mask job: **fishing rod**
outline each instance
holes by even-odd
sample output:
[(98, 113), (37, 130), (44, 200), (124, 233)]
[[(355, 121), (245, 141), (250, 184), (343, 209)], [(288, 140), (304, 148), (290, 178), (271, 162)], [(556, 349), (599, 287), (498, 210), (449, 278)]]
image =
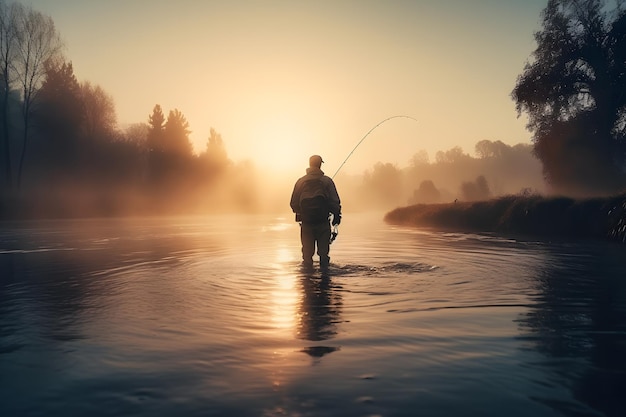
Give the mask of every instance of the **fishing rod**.
[[(332, 176), (331, 178), (333, 179), (360, 145), (373, 131), (381, 125), (393, 119), (400, 118), (405, 118), (410, 119), (416, 122), (420, 122), (418, 120), (410, 116), (404, 115), (396, 115), (387, 118), (381, 121), (371, 128), (359, 141), (356, 145), (347, 156)], [(330, 244), (332, 244), (336, 239), (338, 235), (338, 225), (333, 225), (333, 228), (331, 232)]]
[(347, 156), (336, 171), (331, 178), (333, 179), (352, 155), (355, 151), (368, 136), (377, 128), (381, 125), (393, 119), (400, 118), (405, 118), (410, 119), (416, 122), (420, 122), (418, 120), (410, 116), (404, 115), (396, 115), (387, 118), (381, 121), (369, 130), (359, 141), (356, 145)]

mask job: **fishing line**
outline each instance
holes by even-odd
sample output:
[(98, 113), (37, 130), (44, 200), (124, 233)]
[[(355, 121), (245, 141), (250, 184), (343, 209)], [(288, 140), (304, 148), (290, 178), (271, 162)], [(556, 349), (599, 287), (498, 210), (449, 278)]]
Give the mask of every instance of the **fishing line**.
[[(416, 122), (420, 122), (418, 120), (410, 116), (404, 115), (396, 115), (387, 118), (381, 121), (370, 129), (359, 141), (356, 145), (347, 156), (335, 172), (331, 178), (335, 179), (334, 178), (341, 169), (356, 150), (367, 137), (377, 128), (384, 123), (393, 119), (400, 118), (405, 118), (410, 119)], [(338, 225), (333, 225), (331, 236), (329, 243), (332, 244), (336, 239), (338, 235)]]
[(398, 118), (405, 118), (410, 119), (416, 122), (420, 122), (418, 120), (410, 116), (404, 115), (396, 115), (387, 118), (383, 120), (370, 129), (360, 140), (356, 145), (351, 151), (336, 171), (331, 178), (335, 179), (334, 178), (347, 161), (366, 138), (377, 128), (381, 125), (390, 120)]

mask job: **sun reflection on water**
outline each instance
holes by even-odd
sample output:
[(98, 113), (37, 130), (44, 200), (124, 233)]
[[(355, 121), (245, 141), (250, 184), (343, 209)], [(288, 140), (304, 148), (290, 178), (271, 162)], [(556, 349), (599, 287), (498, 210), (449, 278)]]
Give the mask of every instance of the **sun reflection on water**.
[(283, 330), (291, 330), (295, 328), (297, 317), (298, 291), (296, 285), (297, 277), (289, 265), (295, 258), (293, 251), (286, 247), (280, 247), (276, 249), (275, 266), (276, 272), (275, 274), (274, 287), (271, 293), (272, 305), (271, 322), (276, 329)]
[[(274, 274), (272, 278), (273, 285), (270, 294), (270, 312), (269, 323), (273, 331), (274, 336), (288, 340), (292, 339), (299, 320), (298, 306), (300, 302), (300, 295), (297, 283), (298, 278), (293, 267), (296, 256), (293, 249), (286, 246), (281, 246), (276, 249), (272, 267)], [(290, 367), (289, 363), (293, 360), (294, 348), (288, 344), (281, 343), (274, 348), (271, 354), (272, 358), (269, 379), (273, 391), (280, 391), (289, 377), (285, 370)]]

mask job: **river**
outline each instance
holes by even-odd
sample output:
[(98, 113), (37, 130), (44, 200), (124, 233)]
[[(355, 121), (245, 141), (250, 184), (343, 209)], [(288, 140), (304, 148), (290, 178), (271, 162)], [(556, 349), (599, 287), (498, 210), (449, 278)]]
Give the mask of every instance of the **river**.
[(0, 416), (585, 416), (626, 416), (626, 245), (597, 241), (553, 241), (397, 227), (384, 224), (381, 214), (346, 214), (332, 249), (329, 278), (299, 270), (299, 229), (292, 219), (266, 215), (2, 222), (0, 233)]

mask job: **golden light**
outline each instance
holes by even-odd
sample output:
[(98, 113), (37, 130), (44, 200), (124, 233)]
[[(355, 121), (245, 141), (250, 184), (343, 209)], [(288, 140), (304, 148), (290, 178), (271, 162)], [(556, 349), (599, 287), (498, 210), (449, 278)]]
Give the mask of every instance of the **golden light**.
[(320, 131), (326, 128), (327, 118), (323, 110), (328, 97), (310, 93), (311, 85), (304, 88), (301, 80), (285, 69), (276, 68), (272, 71), (258, 75), (265, 83), (245, 84), (240, 87), (245, 93), (245, 101), (241, 102), (238, 116), (243, 122), (240, 127), (239, 134), (243, 139), (237, 145), (246, 148), (245, 152), (264, 170), (291, 174), (304, 173), (310, 155), (322, 153), (319, 146), (323, 142)]
[(298, 292), (296, 286), (297, 277), (290, 269), (289, 263), (295, 259), (294, 251), (285, 247), (277, 248), (275, 266), (277, 271), (275, 275), (275, 285), (271, 293), (272, 306), (271, 321), (275, 329), (290, 331), (295, 328), (297, 320), (297, 314)]
[(274, 172), (285, 173), (294, 173), (302, 171), (308, 166), (308, 158), (312, 152), (314, 141), (310, 132), (307, 132), (303, 126), (299, 124), (297, 118), (284, 115), (275, 115), (260, 122), (258, 129), (258, 139), (253, 146), (253, 151), (257, 162), (266, 169)]

